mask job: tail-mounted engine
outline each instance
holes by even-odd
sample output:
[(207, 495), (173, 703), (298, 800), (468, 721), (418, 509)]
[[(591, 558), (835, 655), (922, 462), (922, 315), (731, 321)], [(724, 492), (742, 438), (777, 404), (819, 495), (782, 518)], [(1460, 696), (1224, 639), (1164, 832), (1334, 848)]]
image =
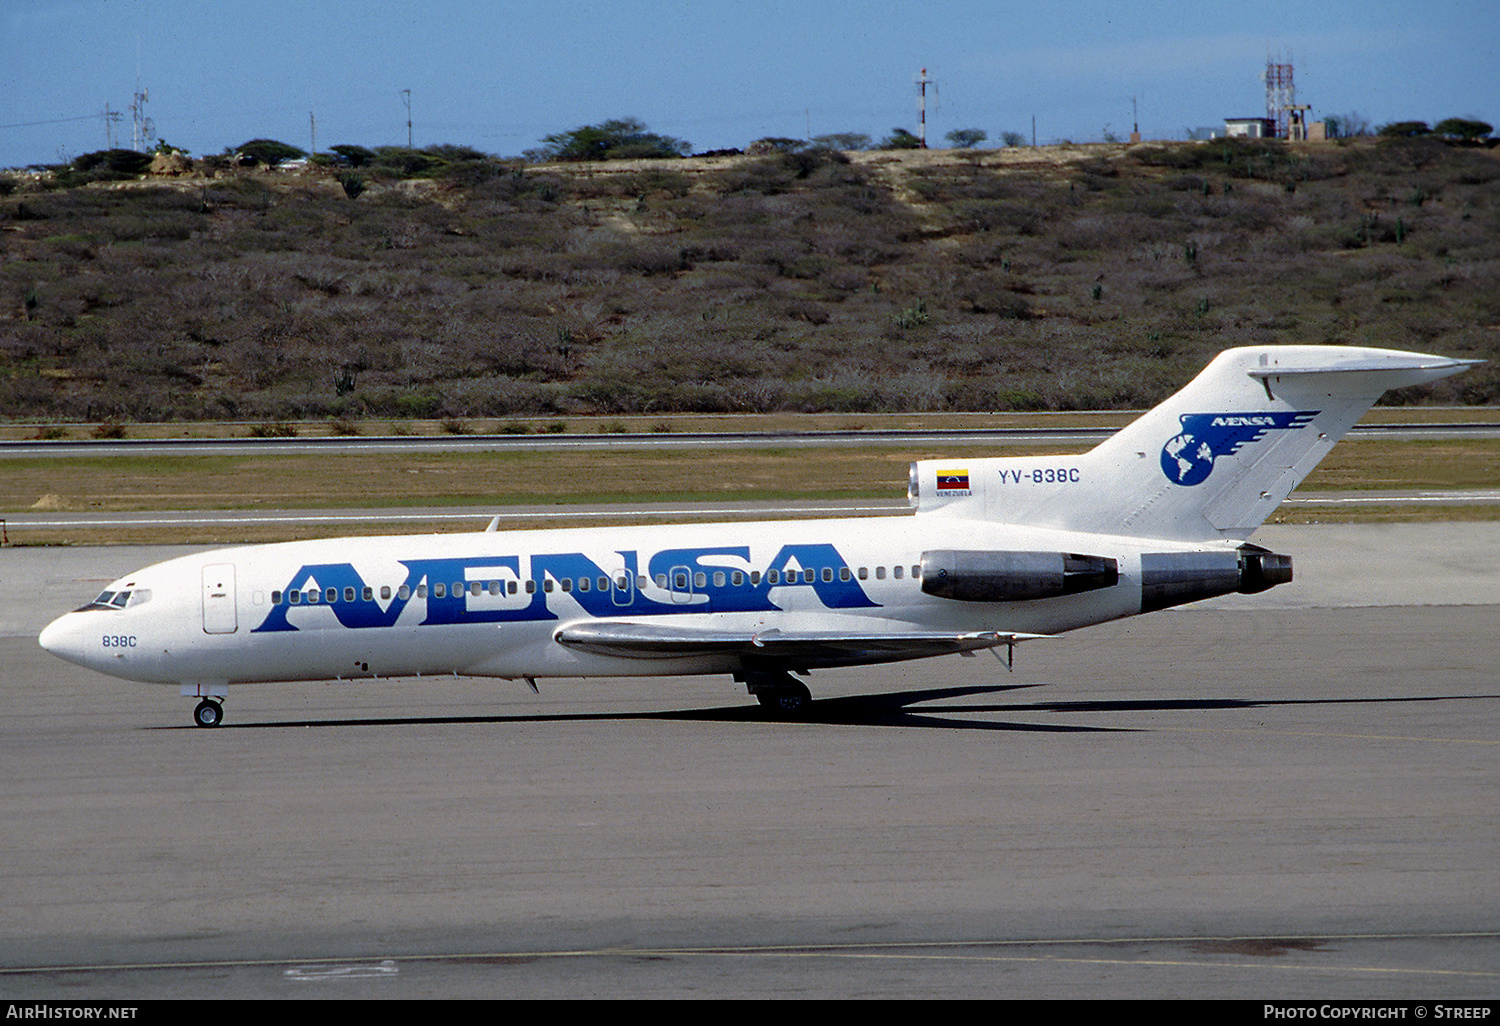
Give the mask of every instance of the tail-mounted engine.
[(1246, 543), (1235, 550), (1161, 553), (1146, 553), (1141, 555), (1141, 611), (1146, 612), (1230, 593), (1254, 594), (1292, 580), (1292, 557), (1274, 553), (1259, 546)]
[[(1038, 600), (1112, 587), (1119, 583), (1118, 561), (1104, 556), (1057, 552), (970, 550), (934, 550), (921, 554), (921, 585), (923, 592), (940, 598), (976, 602), (1009, 602)], [(1141, 612), (1146, 612), (1231, 593), (1254, 594), (1293, 580), (1291, 558), (1248, 543), (1234, 550), (1146, 553), (1141, 556)]]
[(1119, 578), (1117, 561), (1107, 557), (1055, 552), (938, 550), (923, 553), (921, 583), (923, 592), (939, 597), (964, 601), (989, 602), (1026, 601), (1079, 593), (1115, 585)]

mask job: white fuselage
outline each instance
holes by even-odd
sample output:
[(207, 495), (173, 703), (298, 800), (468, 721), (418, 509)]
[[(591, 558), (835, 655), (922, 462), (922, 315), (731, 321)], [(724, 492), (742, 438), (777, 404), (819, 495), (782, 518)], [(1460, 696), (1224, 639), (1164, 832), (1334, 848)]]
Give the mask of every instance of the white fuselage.
[[(549, 530), (306, 541), (218, 550), (157, 563), (111, 585), (108, 594), (131, 593), (121, 606), (98, 602), (57, 619), (40, 638), (44, 648), (116, 678), (176, 684), (209, 684), (449, 674), (514, 678), (730, 672), (737, 664), (733, 655), (697, 653), (643, 660), (577, 650), (554, 639), (562, 627), (595, 620), (750, 631), (788, 630), (860, 633), (929, 630), (1055, 633), (1140, 612), (1140, 552), (1202, 547), (1005, 525), (938, 514), (856, 519)], [(1119, 584), (1088, 593), (1020, 602), (964, 602), (923, 593), (919, 574), (924, 551), (947, 548), (1085, 551), (1118, 561)]]

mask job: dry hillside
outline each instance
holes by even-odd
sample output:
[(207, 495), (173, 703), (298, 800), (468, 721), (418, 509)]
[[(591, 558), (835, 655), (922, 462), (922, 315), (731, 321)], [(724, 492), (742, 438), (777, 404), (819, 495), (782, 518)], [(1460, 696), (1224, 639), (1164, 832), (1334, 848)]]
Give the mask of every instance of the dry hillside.
[[(0, 411), (10, 419), (137, 420), (801, 410), (983, 410), (1142, 407), (1162, 397), (1218, 349), (1243, 343), (1324, 342), (1412, 348), (1493, 360), (1500, 351), (1500, 164), (1490, 152), (1427, 140), (1360, 141), (1353, 145), (1179, 144), (968, 151), (810, 153), (526, 167), (476, 160), (417, 181), (370, 177), (352, 199), (335, 172), (251, 170), (59, 189), (26, 182), (0, 199)], [(1500, 401), (1500, 373), (1495, 364), (1395, 401), (1487, 403)]]

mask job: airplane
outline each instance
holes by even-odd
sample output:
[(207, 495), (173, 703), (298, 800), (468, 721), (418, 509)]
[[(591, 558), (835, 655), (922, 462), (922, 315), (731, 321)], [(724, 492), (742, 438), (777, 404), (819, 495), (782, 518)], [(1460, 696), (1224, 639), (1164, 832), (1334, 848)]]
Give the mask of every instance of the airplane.
[(1291, 344), (1225, 350), (1181, 390), (1085, 454), (921, 460), (910, 465), (908, 516), (497, 532), (495, 518), (483, 532), (299, 541), (223, 549), (167, 560), (131, 573), (41, 631), (39, 645), (65, 660), (125, 680), (177, 685), (182, 695), (199, 699), (192, 721), (203, 728), (220, 725), (229, 684), (453, 676), (522, 679), (535, 690), (538, 678), (731, 674), (773, 716), (805, 716), (812, 698), (801, 677), (816, 669), (1004, 649), (1008, 666), (1018, 643), (1228, 593), (1255, 594), (1292, 580), (1292, 559), (1249, 542), (1250, 536), (1385, 390), (1435, 381), (1481, 362), (1384, 349)]

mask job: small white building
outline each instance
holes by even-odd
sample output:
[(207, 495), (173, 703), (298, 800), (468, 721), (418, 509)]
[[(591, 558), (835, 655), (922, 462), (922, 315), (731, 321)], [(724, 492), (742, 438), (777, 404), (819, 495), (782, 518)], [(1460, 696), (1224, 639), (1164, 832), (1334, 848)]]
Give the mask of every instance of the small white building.
[(1275, 131), (1275, 125), (1272, 120), (1262, 117), (1250, 117), (1246, 118), (1225, 118), (1225, 136), (1232, 138), (1244, 138), (1261, 139), (1274, 137)]

